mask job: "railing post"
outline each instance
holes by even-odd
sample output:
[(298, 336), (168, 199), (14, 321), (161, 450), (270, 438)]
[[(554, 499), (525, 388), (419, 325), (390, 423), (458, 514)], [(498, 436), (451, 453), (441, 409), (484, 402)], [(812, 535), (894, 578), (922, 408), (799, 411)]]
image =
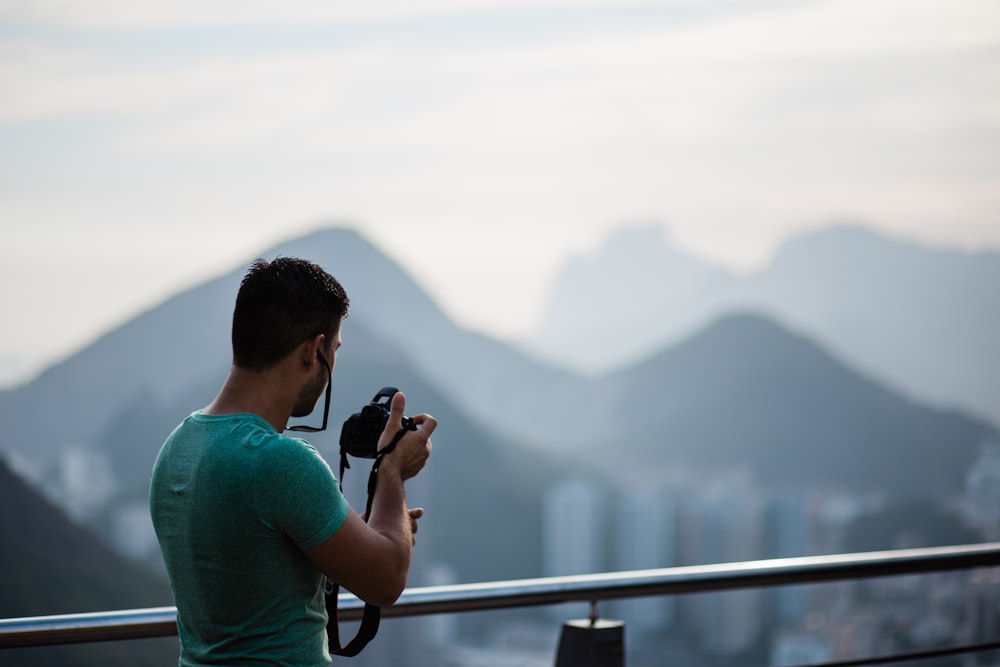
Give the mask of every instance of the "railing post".
[(555, 667), (625, 667), (624, 621), (598, 619), (596, 600), (592, 600), (590, 618), (566, 621), (563, 625), (556, 655)]

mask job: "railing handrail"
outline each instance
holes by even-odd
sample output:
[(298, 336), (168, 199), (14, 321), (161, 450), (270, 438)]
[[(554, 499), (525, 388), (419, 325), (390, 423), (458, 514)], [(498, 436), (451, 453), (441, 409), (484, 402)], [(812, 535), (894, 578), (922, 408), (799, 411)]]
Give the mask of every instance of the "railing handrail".
[[(384, 618), (471, 611), (647, 596), (704, 592), (857, 579), (1000, 566), (1000, 542), (982, 544), (788, 558), (581, 575), (416, 588), (406, 589), (395, 605), (381, 609)], [(170, 636), (177, 634), (175, 606), (143, 609), (0, 619), (0, 648), (4, 648)], [(341, 620), (359, 620), (363, 605), (354, 595), (342, 594), (338, 602)]]

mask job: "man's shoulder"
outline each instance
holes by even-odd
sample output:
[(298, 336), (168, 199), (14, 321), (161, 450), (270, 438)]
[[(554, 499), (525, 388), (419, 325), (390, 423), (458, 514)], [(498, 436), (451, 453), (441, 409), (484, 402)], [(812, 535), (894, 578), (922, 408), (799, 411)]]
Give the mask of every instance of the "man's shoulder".
[(274, 440), (284, 438), (262, 416), (252, 413), (211, 414), (199, 410), (190, 414), (175, 430), (175, 434), (182, 436), (202, 435), (212, 438), (233, 441), (242, 441), (254, 446), (263, 446)]
[(237, 465), (237, 461), (255, 462), (251, 465), (310, 466), (327, 466), (317, 449), (305, 440), (280, 433), (261, 416), (251, 413), (238, 413), (219, 415), (198, 411), (191, 414), (177, 427), (168, 439), (167, 448), (174, 454), (185, 452), (203, 459), (221, 457), (228, 461), (228, 465)]
[(261, 437), (259, 442), (254, 443), (253, 447), (258, 447), (263, 460), (279, 462), (285, 465), (298, 465), (311, 466), (318, 465), (327, 466), (325, 460), (316, 448), (306, 440), (277, 433), (273, 433), (268, 436)]
[(187, 416), (172, 432), (167, 438), (161, 451), (161, 456), (194, 456), (200, 459), (219, 457), (233, 458), (257, 457), (260, 451), (272, 448), (287, 448), (294, 445), (294, 441), (277, 432), (265, 419), (252, 413), (212, 414), (196, 411)]

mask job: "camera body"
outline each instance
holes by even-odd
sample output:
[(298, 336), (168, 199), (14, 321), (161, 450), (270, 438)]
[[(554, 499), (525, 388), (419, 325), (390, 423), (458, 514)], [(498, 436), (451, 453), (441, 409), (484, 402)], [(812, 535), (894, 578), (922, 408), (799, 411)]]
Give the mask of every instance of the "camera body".
[[(392, 398), (399, 390), (394, 387), (383, 387), (374, 397), (370, 404), (364, 406), (360, 412), (352, 414), (343, 424), (340, 440), (341, 452), (360, 458), (375, 459), (378, 454), (378, 442), (384, 430), (390, 415), (390, 406)], [(402, 427), (409, 430), (416, 430), (416, 425), (412, 418), (403, 417)]]

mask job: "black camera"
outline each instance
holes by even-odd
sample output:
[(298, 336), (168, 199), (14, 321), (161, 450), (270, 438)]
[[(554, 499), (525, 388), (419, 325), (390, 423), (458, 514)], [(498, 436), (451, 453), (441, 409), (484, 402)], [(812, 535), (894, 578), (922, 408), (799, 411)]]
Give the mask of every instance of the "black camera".
[[(392, 398), (398, 391), (395, 387), (384, 387), (375, 395), (370, 404), (364, 406), (360, 412), (352, 415), (343, 424), (340, 440), (341, 452), (360, 458), (375, 459), (378, 453), (378, 442), (390, 415), (390, 406)], [(416, 430), (416, 424), (412, 418), (403, 417), (402, 428), (409, 430)]]

